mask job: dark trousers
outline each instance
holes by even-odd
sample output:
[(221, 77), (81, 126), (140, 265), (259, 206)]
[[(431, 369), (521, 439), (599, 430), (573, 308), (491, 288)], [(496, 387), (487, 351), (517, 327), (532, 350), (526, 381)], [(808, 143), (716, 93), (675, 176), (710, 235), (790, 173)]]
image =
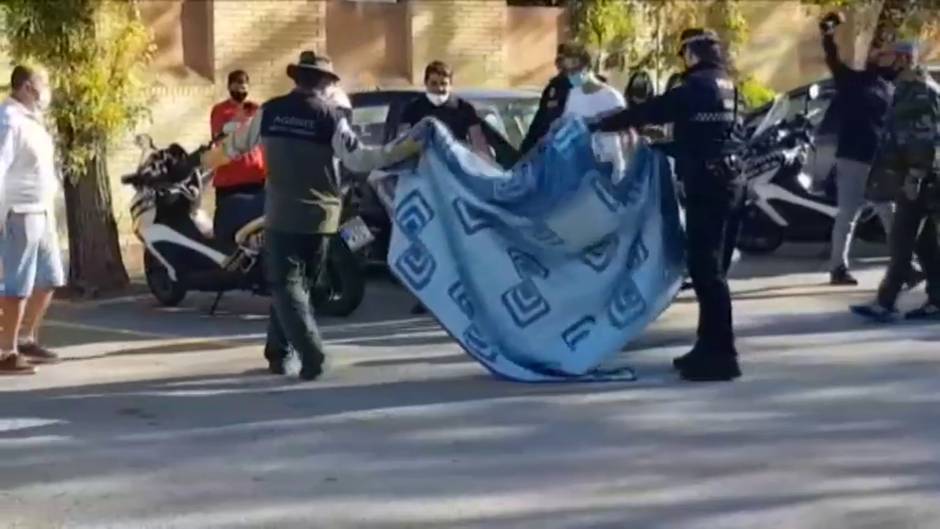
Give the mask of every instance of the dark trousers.
[(217, 195), (213, 224), (214, 225), (215, 239), (220, 243), (222, 248), (228, 251), (234, 249), (235, 245), (234, 239), (236, 232), (250, 222), (262, 216), (264, 212), (265, 195), (263, 189), (253, 193), (245, 192), (222, 194)]
[(689, 272), (699, 305), (699, 316), (695, 352), (704, 356), (717, 357), (733, 357), (737, 355), (734, 343), (731, 296), (727, 280), (727, 267), (740, 226), (740, 211), (742, 199), (742, 192), (739, 186), (729, 186), (719, 190), (710, 190), (706, 193), (689, 195), (686, 208), (686, 223)]
[(265, 233), (265, 248), (264, 265), (272, 296), (271, 316), (268, 329), (265, 356), (270, 363), (281, 363), (292, 348), (298, 353), (304, 370), (318, 371), (321, 367), (324, 357), (321, 337), (315, 321), (311, 298), (311, 293), (327, 255), (328, 236), (309, 234), (299, 234), (267, 229)]
[(926, 276), (926, 289), (929, 301), (940, 306), (940, 243), (937, 224), (940, 220), (940, 214), (930, 211), (927, 206), (927, 192), (923, 191), (913, 201), (904, 195), (897, 200), (894, 221), (889, 239), (890, 261), (885, 275), (878, 289), (878, 303), (887, 308), (894, 308), (898, 296), (912, 272), (912, 258), (915, 253)]

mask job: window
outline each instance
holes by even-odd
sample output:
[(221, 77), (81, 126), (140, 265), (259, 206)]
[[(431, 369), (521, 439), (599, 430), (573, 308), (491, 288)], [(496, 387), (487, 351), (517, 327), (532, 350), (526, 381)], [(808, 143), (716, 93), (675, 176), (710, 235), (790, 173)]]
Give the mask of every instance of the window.
[(390, 105), (374, 105), (372, 106), (361, 106), (353, 108), (351, 122), (351, 126), (362, 142), (367, 145), (382, 145), (385, 141), (385, 134), (386, 124), (390, 108)]

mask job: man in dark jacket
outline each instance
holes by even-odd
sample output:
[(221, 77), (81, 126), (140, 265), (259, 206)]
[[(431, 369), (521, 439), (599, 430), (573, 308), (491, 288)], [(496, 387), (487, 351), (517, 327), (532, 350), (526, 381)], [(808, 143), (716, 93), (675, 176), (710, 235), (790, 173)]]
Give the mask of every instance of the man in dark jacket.
[(900, 292), (911, 271), (911, 258), (913, 253), (917, 254), (926, 274), (928, 301), (920, 308), (906, 314), (906, 319), (923, 320), (935, 320), (940, 318), (940, 242), (936, 223), (940, 220), (940, 87), (927, 72), (917, 66), (918, 53), (916, 43), (902, 42), (893, 45), (901, 75), (898, 79), (894, 101), (888, 117), (887, 135), (880, 155), (885, 163), (885, 176), (903, 182), (897, 201), (897, 210), (892, 233), (889, 238), (891, 257), (885, 276), (880, 285), (876, 299), (872, 304), (852, 306), (852, 312), (882, 322), (892, 321), (901, 317), (895, 305)]
[(740, 376), (732, 326), (732, 304), (723, 261), (726, 245), (733, 244), (737, 234), (734, 220), (743, 200), (743, 184), (734, 154), (740, 150), (739, 123), (735, 101), (736, 90), (723, 61), (718, 37), (713, 31), (697, 28), (683, 31), (680, 49), (687, 68), (681, 85), (644, 103), (600, 120), (590, 126), (593, 131), (617, 131), (649, 124), (673, 123), (676, 148), (676, 167), (685, 187), (689, 270), (700, 308), (696, 343), (690, 353), (675, 360), (674, 364), (684, 379), (694, 381), (718, 381), (731, 380)]
[(519, 152), (521, 156), (525, 156), (545, 135), (556, 120), (562, 116), (567, 102), (568, 94), (573, 87), (563, 67), (564, 59), (573, 53), (571, 44), (560, 44), (557, 49), (555, 63), (558, 74), (550, 80), (542, 93), (538, 109), (520, 147)]
[(334, 161), (336, 157), (354, 173), (362, 174), (396, 162), (418, 152), (419, 148), (413, 141), (404, 140), (379, 148), (370, 148), (362, 144), (349, 125), (346, 111), (338, 106), (329, 92), (340, 78), (333, 72), (330, 60), (311, 51), (301, 52), (299, 63), (288, 66), (287, 72), (297, 86), (289, 94), (266, 101), (247, 125), (226, 138), (223, 145), (204, 155), (203, 166), (217, 167), (261, 145), (268, 168), (265, 209), (264, 266), (272, 294), (272, 308), (265, 353), (271, 373), (284, 373), (283, 362), (291, 348), (297, 352), (303, 365), (299, 376), (305, 380), (316, 379), (323, 371), (324, 354), (321, 340), (310, 304), (310, 291), (319, 274), (330, 238), (336, 236), (340, 221), (342, 199)]
[[(856, 70), (846, 65), (840, 58), (834, 34), (842, 18), (836, 14), (829, 14), (820, 24), (826, 61), (835, 82), (839, 107), (838, 138), (836, 156), (837, 200), (838, 212), (833, 225), (830, 264), (830, 282), (834, 285), (857, 285), (857, 281), (848, 271), (851, 242), (859, 215), (865, 203), (865, 191), (867, 180), (885, 125), (885, 118), (891, 102), (893, 88), (890, 81), (897, 72), (892, 66), (893, 57), (875, 50), (871, 55), (864, 70)], [(890, 234), (893, 207), (888, 203), (873, 204), (886, 230)]]

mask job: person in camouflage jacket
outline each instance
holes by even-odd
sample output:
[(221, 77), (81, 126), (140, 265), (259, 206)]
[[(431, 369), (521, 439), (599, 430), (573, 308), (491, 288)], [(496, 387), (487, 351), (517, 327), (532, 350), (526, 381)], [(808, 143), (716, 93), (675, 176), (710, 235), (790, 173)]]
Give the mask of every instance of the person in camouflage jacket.
[(906, 314), (907, 319), (940, 319), (940, 239), (938, 235), (940, 223), (940, 87), (923, 68), (917, 67), (917, 46), (911, 43), (895, 44), (896, 64), (900, 72), (896, 81), (894, 97), (887, 124), (887, 136), (882, 148), (881, 170), (873, 172), (872, 179), (895, 180), (897, 184), (885, 183), (880, 187), (887, 189), (896, 188), (896, 215), (889, 241), (891, 259), (885, 275), (880, 285), (876, 301), (870, 304), (851, 307), (854, 313), (881, 321), (892, 321), (900, 317), (895, 305), (904, 283), (910, 277), (912, 255), (916, 253), (926, 276), (928, 301), (922, 307)]

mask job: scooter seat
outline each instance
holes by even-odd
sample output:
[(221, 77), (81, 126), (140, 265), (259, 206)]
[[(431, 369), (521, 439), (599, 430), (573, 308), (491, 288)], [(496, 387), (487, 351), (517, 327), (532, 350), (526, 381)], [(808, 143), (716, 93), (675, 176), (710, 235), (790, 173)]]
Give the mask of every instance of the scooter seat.
[(237, 231), (235, 235), (235, 242), (240, 245), (245, 243), (248, 237), (260, 230), (263, 229), (264, 223), (264, 216), (262, 216), (250, 222)]

